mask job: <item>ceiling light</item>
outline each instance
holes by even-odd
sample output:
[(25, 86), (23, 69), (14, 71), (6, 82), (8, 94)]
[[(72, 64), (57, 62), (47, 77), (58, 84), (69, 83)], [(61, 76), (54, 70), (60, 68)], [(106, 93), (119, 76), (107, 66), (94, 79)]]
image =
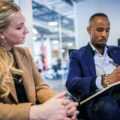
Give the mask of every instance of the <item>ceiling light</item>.
[(53, 39), (52, 44), (58, 44), (60, 42), (58, 40), (54, 40)]
[(48, 22), (48, 25), (51, 26), (57, 26), (58, 24), (59, 23), (55, 21), (52, 21)]

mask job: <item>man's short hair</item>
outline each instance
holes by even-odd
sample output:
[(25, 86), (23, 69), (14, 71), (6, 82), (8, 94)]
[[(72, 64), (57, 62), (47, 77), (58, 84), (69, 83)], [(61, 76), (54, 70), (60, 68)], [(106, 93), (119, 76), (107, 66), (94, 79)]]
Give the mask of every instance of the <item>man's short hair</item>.
[(95, 17), (100, 17), (98, 16), (103, 17), (109, 18), (108, 17), (105, 13), (104, 13), (96, 13), (92, 15), (89, 20), (89, 24)]

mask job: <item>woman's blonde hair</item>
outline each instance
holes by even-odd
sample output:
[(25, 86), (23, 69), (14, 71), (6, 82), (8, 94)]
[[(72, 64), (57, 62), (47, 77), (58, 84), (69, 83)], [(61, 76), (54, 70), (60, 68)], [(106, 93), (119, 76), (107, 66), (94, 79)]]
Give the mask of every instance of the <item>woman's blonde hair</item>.
[(12, 2), (10, 2), (6, 0), (0, 0), (0, 28), (5, 28), (9, 25), (9, 21), (8, 20), (9, 16), (19, 11), (20, 11), (20, 7), (14, 3)]
[[(10, 82), (11, 80), (10, 81), (11, 77), (9, 75), (10, 73), (15, 74), (22, 75), (22, 71), (18, 69), (17, 70), (14, 66), (14, 59), (11, 53), (6, 50), (7, 49), (3, 47), (1, 42), (0, 44), (0, 99), (8, 96), (10, 90), (9, 89), (9, 88), (6, 83)], [(0, 29), (4, 29), (8, 27), (9, 23), (9, 19), (10, 15), (14, 14), (15, 13), (20, 11), (20, 7), (18, 6), (14, 3), (10, 2), (6, 0), (0, 0)], [(1, 40), (1, 35), (0, 37), (0, 42)]]

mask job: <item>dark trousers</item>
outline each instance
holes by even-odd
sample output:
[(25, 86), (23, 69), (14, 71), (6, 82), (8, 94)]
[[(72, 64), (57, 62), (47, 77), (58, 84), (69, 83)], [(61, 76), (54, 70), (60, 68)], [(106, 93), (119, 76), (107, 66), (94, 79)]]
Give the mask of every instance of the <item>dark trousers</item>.
[(89, 117), (90, 118), (86, 120), (120, 120), (120, 87), (117, 88), (116, 86), (116, 88), (109, 91), (101, 96), (98, 97), (93, 103), (91, 107), (88, 107), (87, 112)]

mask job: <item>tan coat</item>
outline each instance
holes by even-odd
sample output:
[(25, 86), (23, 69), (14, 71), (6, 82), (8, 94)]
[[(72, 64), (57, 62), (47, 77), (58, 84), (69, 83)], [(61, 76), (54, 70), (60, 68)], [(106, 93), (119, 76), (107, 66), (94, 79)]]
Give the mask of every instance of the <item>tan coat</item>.
[(29, 103), (18, 103), (17, 95), (16, 92), (13, 79), (11, 82), (7, 83), (10, 89), (10, 93), (9, 97), (5, 98), (4, 100), (0, 100), (0, 120), (29, 120), (29, 114), (30, 106), (34, 104), (36, 104), (36, 100), (37, 100), (41, 103), (45, 102), (47, 100), (55, 95), (55, 94), (48, 85), (44, 83), (43, 79), (40, 74), (37, 70), (36, 66), (35, 65), (32, 57), (28, 49), (26, 48), (18, 47), (14, 47), (13, 50), (17, 64), (18, 64), (19, 69), (23, 70), (23, 82), (26, 93)]

